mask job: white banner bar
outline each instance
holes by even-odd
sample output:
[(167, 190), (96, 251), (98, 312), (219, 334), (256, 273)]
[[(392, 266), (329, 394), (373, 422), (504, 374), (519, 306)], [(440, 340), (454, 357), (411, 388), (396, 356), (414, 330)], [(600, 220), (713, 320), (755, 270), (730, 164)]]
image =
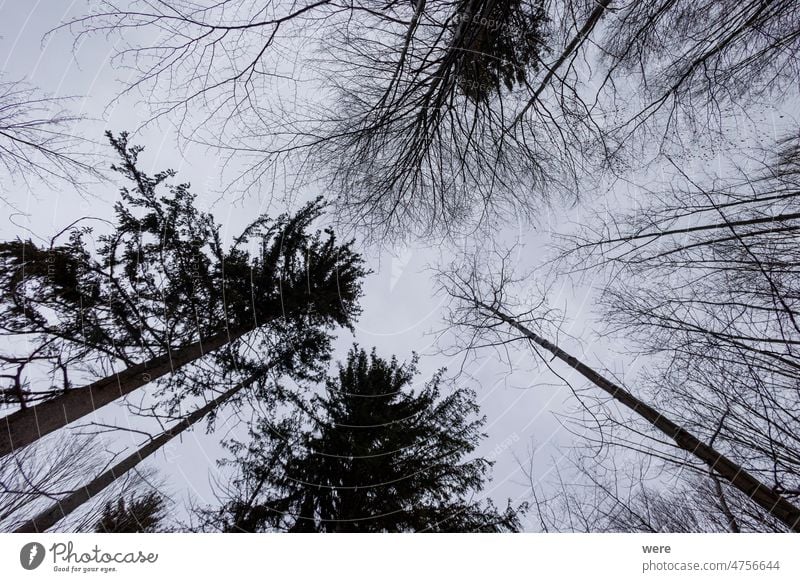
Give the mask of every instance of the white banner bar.
[(630, 580), (787, 580), (800, 581), (800, 536), (792, 534), (625, 534), (487, 534), (483, 535), (409, 534), (363, 534), (53, 534), (29, 535), (1, 534), (0, 539), (0, 581), (78, 580), (141, 581), (274, 580), (370, 582), (480, 581), (545, 580), (625, 581)]

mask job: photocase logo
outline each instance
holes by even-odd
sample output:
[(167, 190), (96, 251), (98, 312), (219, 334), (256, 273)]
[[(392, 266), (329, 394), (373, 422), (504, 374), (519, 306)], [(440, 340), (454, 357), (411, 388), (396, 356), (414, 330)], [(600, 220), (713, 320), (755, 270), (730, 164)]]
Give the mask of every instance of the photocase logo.
[(20, 562), (23, 568), (27, 570), (32, 570), (41, 565), (45, 557), (45, 549), (42, 544), (35, 542), (30, 542), (23, 546), (20, 552)]

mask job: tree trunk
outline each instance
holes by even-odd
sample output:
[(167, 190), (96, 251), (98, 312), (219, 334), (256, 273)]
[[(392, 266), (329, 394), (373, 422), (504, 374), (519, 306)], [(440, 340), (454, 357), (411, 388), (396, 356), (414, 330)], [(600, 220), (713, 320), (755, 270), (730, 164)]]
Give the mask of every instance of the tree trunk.
[(76, 490), (63, 499), (58, 501), (16, 529), (14, 533), (39, 533), (44, 532), (101, 492), (119, 478), (180, 434), (231, 398), (243, 388), (255, 381), (266, 372), (260, 371), (234, 386), (215, 399), (190, 414), (181, 421), (155, 438), (84, 486)]
[(0, 419), (0, 425), (5, 425), (5, 430), (0, 431), (0, 457), (36, 441), (42, 437), (71, 423), (155, 380), (239, 338), (252, 328), (241, 328), (236, 330), (225, 330), (209, 338), (157, 357), (101, 379), (85, 386), (65, 391), (63, 395), (15, 412)]
[(800, 532), (800, 509), (764, 484), (738, 464), (704, 443), (692, 434), (634, 396), (623, 388), (611, 381), (549, 341), (541, 337), (509, 316), (482, 302), (477, 302), (478, 306), (488, 311), (498, 318), (519, 331), (526, 337), (567, 364), (619, 402), (636, 413), (675, 442), (679, 448), (689, 453), (702, 461), (712, 470), (731, 483), (771, 515), (779, 520), (794, 532)]

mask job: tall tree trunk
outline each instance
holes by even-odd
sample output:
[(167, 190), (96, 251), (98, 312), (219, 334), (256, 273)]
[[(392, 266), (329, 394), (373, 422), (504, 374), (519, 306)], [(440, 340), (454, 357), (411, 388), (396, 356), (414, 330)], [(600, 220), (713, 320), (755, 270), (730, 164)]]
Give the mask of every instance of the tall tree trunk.
[(794, 532), (800, 532), (800, 509), (757, 479), (741, 466), (701, 441), (692, 434), (596, 371), (583, 363), (554, 344), (541, 337), (511, 317), (488, 305), (478, 301), (477, 306), (491, 313), (496, 317), (519, 331), (526, 337), (567, 364), (619, 402), (646, 420), (654, 427), (674, 441), (678, 447), (704, 462), (711, 470), (725, 479)]
[(0, 430), (0, 457), (36, 441), (42, 437), (71, 423), (155, 380), (239, 338), (252, 328), (241, 328), (234, 330), (225, 330), (207, 339), (196, 342), (173, 352), (169, 352), (96, 381), (89, 385), (65, 391), (62, 395), (31, 407), (22, 409), (0, 419), (0, 426), (5, 425), (5, 430)]
[(39, 533), (44, 532), (102, 491), (123, 475), (208, 414), (219, 407), (245, 387), (251, 384), (264, 375), (266, 371), (262, 370), (233, 387), (205, 405), (191, 413), (177, 424), (159, 435), (130, 455), (88, 483), (52, 505), (16, 529), (14, 533)]

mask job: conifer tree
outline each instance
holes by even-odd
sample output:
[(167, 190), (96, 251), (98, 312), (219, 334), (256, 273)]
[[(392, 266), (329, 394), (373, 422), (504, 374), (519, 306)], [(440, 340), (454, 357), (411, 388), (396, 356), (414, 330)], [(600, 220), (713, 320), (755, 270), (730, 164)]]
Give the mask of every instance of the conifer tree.
[[(133, 185), (122, 189), (110, 233), (99, 235), (95, 251), (87, 219), (71, 224), (51, 240), (50, 246), (19, 239), (0, 243), (0, 290), (0, 333), (17, 338), (24, 336), (29, 342), (12, 342), (12, 351), (0, 354), (4, 384), (0, 392), (0, 403), (21, 408), (0, 420), (0, 456), (29, 443), (151, 382), (171, 375), (179, 394), (187, 382), (177, 371), (202, 358), (225, 358), (233, 371), (242, 345), (281, 345), (289, 337), (301, 343), (306, 332), (320, 345), (286, 358), (286, 366), (308, 365), (327, 349), (329, 329), (349, 325), (357, 311), (364, 268), (351, 243), (340, 244), (331, 230), (309, 231), (324, 207), (318, 199), (292, 215), (257, 218), (226, 250), (212, 215), (198, 211), (188, 184), (170, 185), (171, 170), (150, 176), (140, 170), (137, 159), (143, 148), (129, 145), (126, 134), (117, 137), (107, 134), (122, 162), (114, 168)], [(249, 242), (257, 243), (257, 254), (245, 248)]]
[(264, 420), (254, 428), (250, 444), (231, 444), (239, 474), (230, 484), (227, 499), (220, 510), (203, 512), (207, 526), (231, 532), (289, 531), (294, 532), (475, 532), (518, 531), (518, 507), (499, 512), (490, 501), (475, 501), (475, 497), (483, 488), (492, 462), (482, 458), (469, 459), (482, 437), (483, 418), (474, 418), (478, 410), (471, 392), (459, 387), (447, 395), (440, 394), (441, 371), (417, 391), (409, 389), (417, 372), (417, 357), (409, 364), (400, 364), (394, 357), (389, 361), (354, 347), (335, 378), (328, 378), (323, 395), (317, 395), (305, 404), (299, 402), (300, 417), (276, 423)]
[(543, 3), (538, 0), (462, 0), (457, 6), (451, 27), (452, 33), (451, 43), (460, 50), (453, 70), (461, 92), (474, 101), (485, 101), (502, 90), (511, 90), (518, 86), (524, 86), (539, 70), (543, 54), (547, 52), (547, 38), (546, 27), (548, 19)]
[(154, 491), (138, 497), (131, 497), (127, 503), (124, 498), (119, 498), (116, 504), (108, 502), (105, 507), (102, 514), (95, 527), (95, 532), (102, 533), (154, 533), (160, 530), (164, 519), (165, 502), (163, 497)]

